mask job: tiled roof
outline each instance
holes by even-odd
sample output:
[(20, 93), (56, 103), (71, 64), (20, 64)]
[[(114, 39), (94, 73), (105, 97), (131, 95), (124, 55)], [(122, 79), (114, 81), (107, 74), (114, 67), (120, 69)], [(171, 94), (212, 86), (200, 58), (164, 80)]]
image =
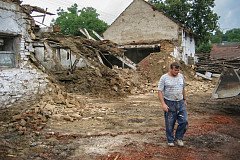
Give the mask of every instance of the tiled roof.
[(227, 44), (223, 45), (213, 45), (210, 55), (212, 59), (232, 59), (239, 58), (240, 56), (240, 44)]

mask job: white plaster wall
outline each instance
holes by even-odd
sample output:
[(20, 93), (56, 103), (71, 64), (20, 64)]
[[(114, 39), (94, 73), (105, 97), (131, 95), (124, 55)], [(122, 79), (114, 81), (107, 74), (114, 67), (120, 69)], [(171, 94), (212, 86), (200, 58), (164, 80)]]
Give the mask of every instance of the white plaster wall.
[(123, 12), (103, 34), (105, 39), (108, 39), (112, 41), (121, 45), (125, 44), (134, 43), (147, 43), (156, 42), (162, 40), (178, 40), (178, 30), (179, 26), (177, 24), (157, 10), (153, 10), (152, 6), (151, 6), (142, 0), (134, 0), (132, 4)]
[(67, 49), (60, 49), (60, 60), (63, 67), (63, 68), (68, 69), (70, 69), (72, 64), (71, 60), (72, 56), (71, 58), (69, 54), (69, 59), (67, 59), (67, 57), (68, 51), (70, 55), (70, 49), (66, 50)]
[[(74, 62), (75, 62), (76, 58), (75, 54), (70, 52), (70, 49), (66, 50), (67, 49), (60, 49), (60, 53), (61, 59), (60, 57), (61, 65), (64, 67), (62, 68), (69, 69), (70, 69)], [(79, 68), (86, 67), (86, 65), (85, 61), (81, 58), (80, 59), (76, 66)], [(69, 59), (67, 59), (67, 54), (69, 51), (70, 55)]]
[(11, 68), (13, 69), (9, 69), (1, 70), (0, 75), (0, 107), (6, 107), (17, 101), (20, 101), (33, 100), (38, 96), (44, 94), (48, 92), (47, 87), (49, 83), (47, 79), (47, 75), (38, 71), (37, 69), (29, 68), (21, 68), (23, 69), (17, 68)]
[(44, 67), (50, 70), (55, 70), (55, 67), (56, 65), (53, 59), (53, 54), (57, 54), (54, 51), (49, 48), (45, 50), (44, 46), (41, 47), (41, 46), (37, 47), (34, 47), (34, 53), (37, 60), (39, 60)]
[(33, 52), (32, 42), (31, 37), (28, 33), (30, 28), (30, 23), (26, 14), (25, 13), (21, 13), (20, 8), (17, 4), (4, 2), (0, 1), (0, 34), (7, 35), (16, 36), (15, 43), (14, 49), (15, 47), (16, 60), (17, 64), (15, 68), (0, 68), (0, 107), (6, 107), (11, 106), (12, 103), (19, 101), (34, 100), (39, 94), (43, 94), (48, 92), (48, 86), (49, 82), (46, 75), (39, 70), (34, 68), (30, 62), (29, 64), (29, 58), (30, 52)]
[[(71, 67), (75, 61), (76, 59), (76, 55), (69, 50), (71, 49), (60, 49), (60, 53), (57, 53), (57, 49), (48, 49), (48, 52), (47, 53), (45, 49), (43, 45), (43, 44), (38, 43), (38, 46), (33, 48), (35, 48), (34, 54), (35, 52), (35, 57), (40, 61), (43, 66), (50, 70), (56, 70), (56, 61), (60, 61), (58, 62), (60, 63), (62, 68), (67, 69), (71, 69)], [(80, 59), (76, 66), (79, 68), (81, 68), (86, 67), (86, 63), (81, 57)], [(48, 56), (52, 57), (50, 58), (46, 58), (46, 54), (46, 52)], [(54, 61), (53, 59), (54, 56), (57, 59)], [(68, 52), (69, 54), (69, 59), (68, 56)], [(52, 55), (55, 54), (55, 56)]]
[(183, 31), (182, 34), (182, 46), (183, 48), (182, 59), (186, 64), (190, 63), (188, 61), (188, 57), (190, 57), (194, 58), (195, 56), (195, 42), (194, 38), (189, 35), (188, 33)]
[(193, 36), (191, 39), (190, 35), (183, 30), (182, 29), (181, 45), (182, 46), (177, 46), (175, 47), (173, 53), (172, 51), (172, 56), (178, 59), (179, 60), (185, 61), (183, 62), (186, 64), (188, 64), (188, 56), (192, 57), (193, 59), (194, 57), (194, 62), (196, 62), (195, 53), (195, 41)]

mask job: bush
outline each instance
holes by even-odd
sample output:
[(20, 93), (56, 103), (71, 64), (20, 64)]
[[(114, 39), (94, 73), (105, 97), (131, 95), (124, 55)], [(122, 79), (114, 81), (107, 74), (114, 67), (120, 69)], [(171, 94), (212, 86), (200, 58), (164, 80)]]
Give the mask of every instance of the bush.
[(212, 46), (211, 45), (210, 43), (203, 43), (199, 45), (196, 50), (197, 53), (210, 53), (211, 51)]

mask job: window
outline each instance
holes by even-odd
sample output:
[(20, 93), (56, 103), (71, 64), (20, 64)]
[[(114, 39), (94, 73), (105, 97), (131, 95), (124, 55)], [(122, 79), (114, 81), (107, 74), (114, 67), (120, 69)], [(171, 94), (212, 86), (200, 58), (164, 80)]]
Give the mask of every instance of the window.
[(15, 61), (15, 57), (14, 46), (13, 42), (14, 44), (14, 37), (8, 36), (0, 36), (0, 67), (3, 68), (11, 68), (16, 66)]
[(15, 57), (13, 52), (7, 51), (0, 51), (0, 67), (15, 67)]

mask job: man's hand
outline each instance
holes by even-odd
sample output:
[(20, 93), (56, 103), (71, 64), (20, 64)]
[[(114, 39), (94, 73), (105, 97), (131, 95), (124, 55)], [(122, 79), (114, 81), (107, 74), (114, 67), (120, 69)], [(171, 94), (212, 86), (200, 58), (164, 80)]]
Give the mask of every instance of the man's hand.
[(162, 109), (166, 112), (168, 112), (169, 107), (164, 103), (163, 105), (162, 103)]

